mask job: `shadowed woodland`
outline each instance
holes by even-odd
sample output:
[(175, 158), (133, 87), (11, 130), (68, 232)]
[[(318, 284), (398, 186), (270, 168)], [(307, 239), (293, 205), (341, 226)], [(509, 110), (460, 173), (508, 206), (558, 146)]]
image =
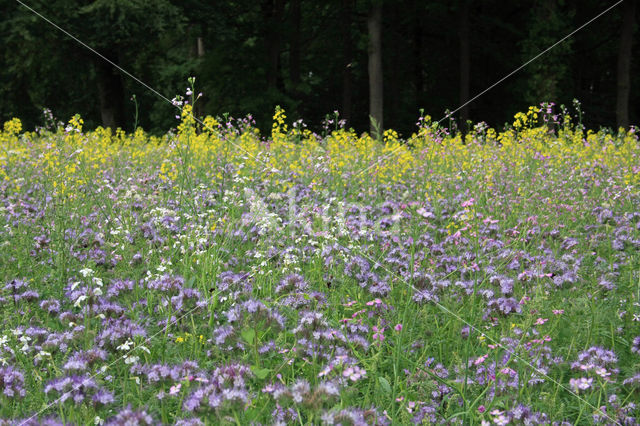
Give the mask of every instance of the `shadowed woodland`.
[[(196, 91), (204, 93), (195, 114), (244, 116), (251, 112), (261, 127), (268, 127), (276, 104), (283, 106), (292, 119), (302, 118), (316, 131), (324, 117), (336, 110), (357, 132), (369, 129), (369, 116), (408, 137), (421, 110), (438, 120), (592, 18), (616, 2), (589, 0), (484, 1), (354, 0), (310, 1), (306, 0), (216, 1), (139, 0), (55, 1), (32, 0), (28, 5), (167, 97), (184, 92), (186, 76), (197, 76)], [(89, 128), (101, 125), (132, 130), (136, 108), (131, 95), (136, 95), (140, 126), (157, 133), (176, 125), (172, 106), (16, 2), (5, 0), (1, 25), (0, 118), (21, 117), (27, 128), (42, 124), (42, 108), (49, 108), (62, 121), (81, 111)], [(458, 127), (465, 130), (467, 120), (484, 121), (499, 128), (517, 112), (545, 101), (570, 106), (574, 98), (580, 101), (586, 126), (626, 127), (638, 122), (637, 65), (638, 45), (633, 43), (637, 30), (637, 1), (625, 1), (454, 115)]]

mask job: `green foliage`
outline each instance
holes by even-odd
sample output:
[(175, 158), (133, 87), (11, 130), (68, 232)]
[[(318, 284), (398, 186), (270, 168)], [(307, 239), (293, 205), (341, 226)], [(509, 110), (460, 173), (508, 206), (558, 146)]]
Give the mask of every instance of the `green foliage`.
[[(183, 82), (190, 75), (198, 76), (203, 97), (200, 108), (203, 114), (242, 117), (251, 112), (264, 132), (268, 129), (272, 107), (283, 104), (294, 120), (305, 118), (313, 131), (320, 131), (322, 118), (333, 110), (349, 111), (349, 126), (362, 130), (369, 128), (366, 14), (371, 1), (333, 0), (322, 2), (299, 0), (300, 14), (296, 15), (293, 0), (211, 2), (167, 0), (98, 0), (87, 2), (76, 0), (32, 1), (28, 5), (169, 98), (174, 93), (184, 91)], [(100, 95), (100, 59), (20, 5), (7, 0), (6, 12), (0, 24), (2, 68), (0, 72), (0, 120), (20, 116), (29, 128), (40, 125), (42, 108), (50, 108), (56, 116), (65, 118), (81, 111), (90, 128), (102, 123)], [(416, 129), (410, 124), (420, 107), (436, 118), (460, 105), (457, 2), (401, 0), (383, 3), (384, 123), (406, 136)], [(574, 97), (582, 100), (587, 126), (614, 125), (615, 68), (620, 13), (616, 8), (471, 104), (471, 116), (496, 126), (508, 121), (516, 112), (543, 101), (568, 104)], [(471, 3), (470, 38), (471, 95), (479, 93), (601, 11), (602, 2), (567, 0), (556, 2), (547, 0), (502, 2), (491, 0)], [(123, 87), (114, 99), (122, 101), (123, 127), (133, 129), (135, 108), (128, 100), (136, 93), (140, 108), (137, 124), (158, 133), (175, 124), (173, 107), (125, 75), (120, 75)], [(632, 72), (631, 87), (639, 86), (638, 73)], [(632, 92), (630, 104), (638, 104), (637, 92)], [(201, 57), (197, 49), (198, 38), (205, 49)], [(276, 84), (267, 83), (271, 75)]]

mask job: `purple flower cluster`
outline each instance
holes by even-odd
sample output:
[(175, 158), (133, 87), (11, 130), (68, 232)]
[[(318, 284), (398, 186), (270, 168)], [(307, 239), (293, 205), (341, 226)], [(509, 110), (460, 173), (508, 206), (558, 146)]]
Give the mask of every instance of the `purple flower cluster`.
[(250, 399), (249, 386), (247, 379), (253, 375), (250, 368), (244, 365), (232, 363), (226, 366), (218, 367), (204, 380), (198, 388), (185, 398), (183, 407), (186, 411), (195, 412), (206, 410), (212, 410), (215, 412), (220, 412), (227, 408), (242, 408)]
[(181, 364), (176, 365), (160, 364), (136, 364), (131, 367), (130, 373), (136, 375), (144, 376), (149, 384), (165, 381), (172, 382), (178, 382), (186, 379), (193, 379), (193, 376), (200, 376), (199, 371), (198, 363), (194, 361), (185, 361)]
[(350, 344), (365, 350), (369, 347), (369, 343), (367, 339), (360, 334), (354, 333), (348, 337), (343, 331), (329, 326), (329, 324), (322, 312), (314, 311), (300, 311), (297, 326), (292, 330), (293, 334), (297, 336), (298, 355), (305, 355), (309, 357), (329, 360), (333, 355), (347, 355), (349, 352)]
[(571, 364), (571, 368), (575, 370), (587, 372), (594, 372), (604, 378), (608, 377), (610, 375), (616, 375), (619, 373), (619, 369), (615, 367), (618, 361), (618, 357), (613, 351), (602, 348), (603, 347), (594, 346), (580, 353), (579, 354), (576, 361)]
[(10, 366), (0, 367), (0, 394), (7, 398), (24, 397), (26, 394), (24, 386), (24, 376), (20, 371)]
[(518, 403), (515, 407), (505, 411), (498, 410), (492, 411), (493, 419), (493, 423), (499, 425), (515, 424), (530, 425), (547, 425), (551, 423), (547, 414), (535, 411), (531, 408), (523, 404)]
[(633, 340), (631, 346), (631, 352), (640, 355), (640, 336), (636, 336)]
[(261, 301), (254, 299), (250, 299), (237, 304), (228, 310), (223, 314), (227, 319), (230, 324), (247, 324), (254, 325), (262, 322), (269, 326), (274, 326), (282, 329), (285, 325), (285, 319), (277, 310), (268, 307)]
[(113, 417), (106, 419), (105, 426), (136, 425), (141, 426), (150, 426), (158, 424), (144, 409), (135, 410), (128, 406)]
[(64, 423), (58, 418), (49, 416), (40, 418), (34, 415), (34, 416), (21, 419), (17, 419), (9, 420), (0, 419), (0, 426), (65, 426), (70, 423)]
[(137, 337), (146, 337), (147, 334), (145, 328), (136, 322), (125, 317), (118, 318), (106, 318), (103, 322), (101, 331), (96, 338), (96, 342), (101, 348), (108, 347), (116, 347), (128, 340)]
[[(65, 353), (74, 342), (83, 334), (85, 330), (84, 326), (77, 325), (73, 327), (70, 331), (58, 332), (54, 332), (48, 329), (39, 327), (31, 327), (25, 328), (21, 327), (15, 328), (14, 333), (24, 342), (20, 350), (24, 353), (38, 354), (41, 351), (51, 352), (49, 353), (58, 352)], [(38, 363), (37, 358), (33, 362)]]
[(243, 294), (250, 294), (253, 289), (249, 274), (245, 273), (235, 273), (232, 271), (225, 271), (219, 275), (215, 285), (216, 290), (234, 299)]
[(80, 404), (86, 401), (90, 401), (95, 404), (104, 405), (110, 404), (115, 401), (114, 396), (111, 392), (99, 386), (94, 379), (87, 375), (74, 375), (70, 376), (66, 376), (52, 380), (44, 387), (44, 393), (48, 394), (53, 391), (57, 392), (59, 402), (63, 403), (70, 398), (76, 404)]
[(331, 425), (338, 425), (349, 424), (355, 426), (369, 426), (371, 425), (382, 426), (390, 424), (389, 420), (384, 416), (378, 413), (376, 409), (345, 408), (340, 410), (333, 410), (325, 412), (321, 417), (324, 424)]
[(289, 274), (279, 282), (275, 289), (275, 293), (280, 296), (277, 300), (280, 306), (295, 309), (308, 309), (316, 306), (324, 306), (326, 303), (326, 298), (323, 293), (309, 290), (309, 285), (302, 275), (296, 274)]
[[(6, 284), (2, 289), (9, 294), (15, 305), (20, 301), (31, 302), (39, 299), (40, 297), (39, 292), (29, 289), (29, 284), (27, 280), (23, 279), (13, 279)], [(0, 300), (0, 306), (2, 303)]]
[(76, 351), (69, 357), (63, 367), (63, 370), (81, 372), (86, 371), (91, 367), (101, 361), (106, 361), (108, 357), (108, 353), (104, 350), (97, 348), (93, 348), (86, 351)]
[(307, 380), (299, 379), (293, 384), (287, 387), (280, 384), (272, 385), (268, 385), (264, 391), (271, 394), (279, 405), (287, 406), (291, 402), (315, 410), (319, 409), (330, 400), (339, 397), (340, 390), (337, 384), (331, 381), (318, 383), (313, 389)]
[(127, 279), (116, 279), (112, 281), (107, 290), (106, 293), (107, 298), (112, 299), (117, 297), (123, 294), (127, 294), (132, 292), (136, 286), (136, 284), (133, 280)]

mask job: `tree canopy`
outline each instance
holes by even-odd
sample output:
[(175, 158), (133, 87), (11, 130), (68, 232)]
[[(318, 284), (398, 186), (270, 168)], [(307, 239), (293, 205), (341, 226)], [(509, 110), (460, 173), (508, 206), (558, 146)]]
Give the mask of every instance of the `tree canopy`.
[[(250, 112), (262, 127), (268, 127), (276, 104), (283, 106), (291, 119), (303, 118), (312, 128), (318, 128), (326, 115), (338, 110), (358, 132), (369, 129), (370, 103), (385, 126), (409, 134), (421, 110), (437, 119), (491, 85), (616, 2), (612, 1), (584, 0), (486, 1), (468, 0), (329, 0), (321, 2), (306, 0), (243, 0), (208, 2), (189, 0), (20, 0), (168, 98), (185, 91), (187, 77), (196, 76), (197, 92), (204, 92), (197, 114), (244, 116)], [(21, 118), (29, 128), (42, 124), (42, 110), (47, 107), (62, 120), (81, 112), (88, 127), (102, 125), (132, 129), (136, 107), (130, 98), (135, 95), (139, 111), (138, 123), (148, 130), (161, 131), (176, 125), (171, 105), (15, 1), (2, 0), (4, 17), (1, 22), (0, 119)], [(585, 123), (592, 127), (638, 124), (639, 105), (637, 67), (638, 43), (633, 43), (638, 13), (634, 0), (626, 0), (454, 115), (462, 129), (466, 120), (485, 121), (496, 127), (511, 120), (515, 113), (542, 102), (571, 105), (574, 98), (580, 100)], [(372, 67), (378, 58), (382, 65)]]

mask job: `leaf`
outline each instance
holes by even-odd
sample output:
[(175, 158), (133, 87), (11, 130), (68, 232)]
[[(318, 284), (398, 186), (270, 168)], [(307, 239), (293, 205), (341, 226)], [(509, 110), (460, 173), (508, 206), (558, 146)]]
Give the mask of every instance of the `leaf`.
[(196, 280), (196, 276), (192, 276), (188, 281), (186, 285), (186, 287), (192, 287)]
[(384, 377), (380, 376), (379, 375), (378, 380), (382, 389), (385, 394), (390, 394), (391, 392), (391, 387), (389, 381)]
[(244, 329), (241, 333), (242, 338), (249, 344), (253, 345), (254, 343), (255, 334), (255, 330), (250, 328), (246, 328), (248, 329)]
[(261, 380), (266, 378), (271, 371), (270, 369), (264, 368), (258, 368), (260, 367), (254, 365), (250, 367), (251, 371), (254, 373), (257, 378)]

